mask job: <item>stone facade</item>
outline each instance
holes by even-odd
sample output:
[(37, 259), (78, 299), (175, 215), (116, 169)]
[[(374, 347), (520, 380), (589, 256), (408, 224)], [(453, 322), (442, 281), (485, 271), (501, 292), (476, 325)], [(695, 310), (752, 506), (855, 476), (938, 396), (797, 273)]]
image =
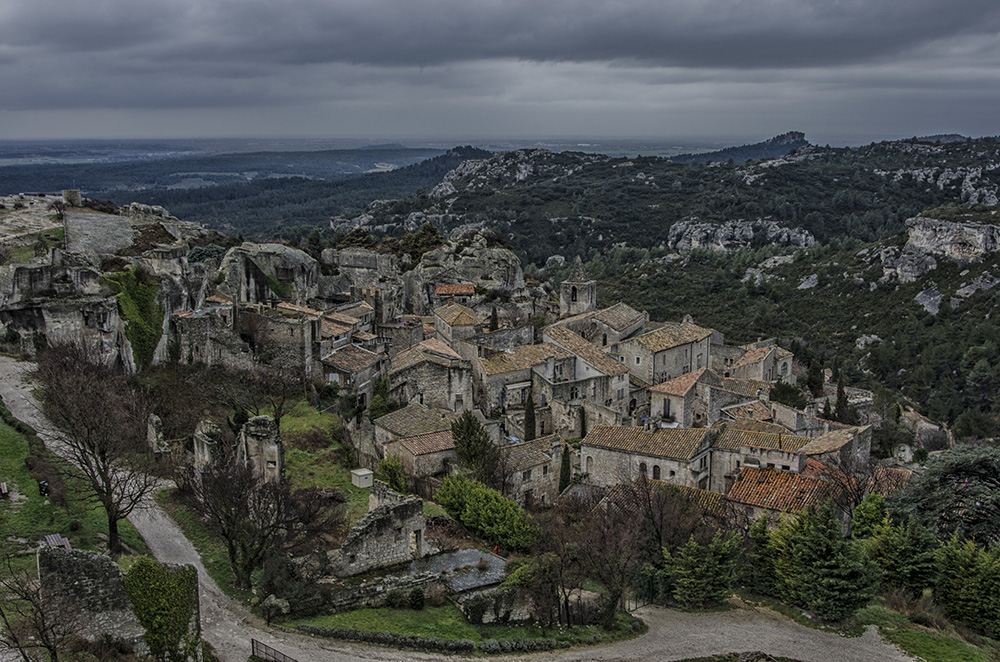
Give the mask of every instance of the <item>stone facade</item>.
[(339, 566), (336, 574), (343, 577), (356, 575), (375, 569), (409, 561), (424, 556), (424, 539), (425, 523), (422, 500), (414, 496), (404, 497), (392, 491), (381, 481), (374, 481), (370, 496), (370, 510), (351, 530), (340, 550)]
[(196, 427), (193, 438), (194, 467), (198, 476), (219, 457), (219, 448), (218, 441), (221, 437), (221, 430), (215, 423), (205, 420), (201, 420)]
[(703, 329), (686, 321), (679, 324), (667, 324), (657, 329), (621, 342), (617, 348), (618, 358), (624, 362), (634, 376), (649, 384), (658, 384), (708, 366), (711, 352), (711, 330)]
[(596, 281), (588, 278), (583, 268), (581, 260), (578, 256), (569, 277), (560, 284), (560, 318), (586, 313), (595, 310), (597, 306), (597, 290)]

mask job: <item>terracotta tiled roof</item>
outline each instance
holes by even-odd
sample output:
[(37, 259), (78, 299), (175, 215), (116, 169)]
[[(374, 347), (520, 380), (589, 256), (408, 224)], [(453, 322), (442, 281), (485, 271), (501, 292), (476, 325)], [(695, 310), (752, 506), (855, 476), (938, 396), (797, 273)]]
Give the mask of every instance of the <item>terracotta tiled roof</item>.
[(372, 366), (380, 360), (381, 356), (357, 346), (353, 345), (349, 345), (336, 351), (322, 360), (323, 363), (344, 372), (354, 374)]
[(667, 324), (655, 330), (638, 336), (625, 342), (638, 342), (653, 352), (658, 352), (682, 345), (700, 341), (710, 336), (712, 331), (694, 324), (684, 323), (677, 324)]
[(755, 364), (766, 359), (767, 355), (774, 349), (774, 346), (765, 346), (754, 349), (748, 351), (736, 361), (733, 363), (732, 368), (747, 366)]
[(321, 322), (321, 337), (335, 337), (350, 333), (351, 329), (349, 327), (335, 323), (324, 318)]
[(547, 343), (520, 346), (509, 352), (500, 352), (478, 359), (485, 375), (495, 375), (529, 369), (533, 366), (552, 358), (561, 359), (573, 357), (571, 353), (555, 345)]
[(437, 284), (435, 287), (435, 294), (439, 296), (470, 295), (475, 295), (475, 288), (473, 284), (469, 283), (461, 283), (459, 284)]
[(686, 395), (697, 383), (701, 381), (705, 374), (710, 372), (707, 368), (703, 368), (696, 371), (687, 373), (678, 377), (656, 385), (650, 388), (650, 391), (669, 395), (682, 396)]
[(844, 446), (851, 442), (858, 434), (861, 434), (871, 426), (862, 426), (835, 430), (832, 430), (811, 440), (811, 442), (802, 448), (801, 452), (810, 455), (819, 455), (840, 450)]
[(434, 338), (430, 338), (401, 352), (393, 358), (389, 374), (397, 373), (426, 361), (430, 361), (447, 366), (454, 360), (459, 360), (463, 358), (441, 340)]
[(720, 428), (724, 427), (731, 430), (742, 430), (752, 432), (758, 432), (775, 434), (787, 436), (794, 434), (791, 430), (779, 424), (772, 422), (767, 422), (749, 419), (738, 419), (734, 421), (729, 421), (721, 419), (712, 426), (715, 428)]
[(450, 303), (434, 309), (434, 314), (450, 326), (477, 325), (479, 321), (474, 312), (470, 309), (457, 303)]
[(510, 445), (504, 447), (508, 460), (509, 467), (515, 471), (522, 471), (531, 467), (550, 462), (553, 458), (552, 449), (553, 445), (561, 441), (558, 435), (549, 435), (533, 440)]
[(614, 450), (651, 456), (687, 460), (693, 458), (714, 432), (706, 429), (676, 428), (657, 429), (649, 432), (640, 427), (596, 426), (587, 434), (582, 443), (586, 445)]
[(450, 428), (422, 434), (402, 438), (395, 440), (414, 456), (417, 456), (452, 450), (455, 448), (452, 432)]
[(285, 313), (290, 313), (300, 315), (305, 315), (317, 317), (322, 315), (321, 312), (312, 308), (286, 302), (279, 302), (275, 307), (276, 310)]
[(725, 378), (722, 385), (722, 389), (753, 398), (757, 397), (759, 391), (765, 394), (769, 394), (773, 384), (769, 382), (755, 380), (731, 378)]
[(375, 420), (375, 425), (401, 437), (409, 437), (444, 430), (450, 430), (452, 422), (459, 416), (453, 412), (445, 409), (428, 407), (417, 404), (411, 404), (404, 408), (388, 414)]
[(617, 331), (622, 331), (638, 323), (642, 322), (645, 318), (645, 314), (635, 310), (623, 302), (619, 302), (610, 307), (604, 309), (595, 313), (592, 318), (608, 326)]
[(788, 513), (798, 512), (814, 504), (818, 504), (835, 497), (840, 492), (840, 486), (835, 482), (793, 473), (771, 469), (760, 469), (746, 466), (741, 469), (739, 477), (734, 483), (727, 496), (730, 501)]
[(545, 330), (543, 335), (546, 339), (579, 357), (601, 372), (609, 376), (622, 375), (629, 372), (627, 366), (603, 352), (574, 332), (562, 326), (551, 326)]
[(739, 451), (741, 447), (746, 446), (779, 450), (790, 452), (797, 452), (810, 442), (810, 438), (800, 437), (790, 433), (784, 434), (776, 434), (764, 432), (757, 432), (740, 429), (727, 425), (724, 429), (720, 429), (712, 444), (713, 448), (720, 450)]
[(222, 304), (232, 304), (232, 300), (219, 294), (215, 294), (205, 298), (205, 303)]
[(358, 326), (361, 323), (359, 319), (350, 315), (341, 312), (333, 311), (327, 311), (324, 315), (325, 318), (339, 324), (354, 327)]
[(374, 308), (365, 301), (360, 301), (355, 303), (343, 306), (336, 312), (340, 314), (352, 317), (356, 317), (356, 315), (374, 314)]
[(768, 406), (758, 400), (754, 400), (747, 402), (722, 408), (721, 411), (724, 416), (737, 420), (746, 419), (764, 421), (768, 421), (772, 419), (772, 413)]

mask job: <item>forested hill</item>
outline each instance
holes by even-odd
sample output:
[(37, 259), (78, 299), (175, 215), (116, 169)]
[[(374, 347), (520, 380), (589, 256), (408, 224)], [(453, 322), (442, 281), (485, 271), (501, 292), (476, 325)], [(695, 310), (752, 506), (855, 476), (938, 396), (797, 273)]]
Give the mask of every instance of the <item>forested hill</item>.
[[(466, 146), (459, 147), (409, 166), (389, 171), (357, 175), (332, 181), (299, 177), (258, 179), (253, 181), (198, 188), (133, 192), (109, 192), (109, 197), (120, 203), (134, 201), (163, 206), (176, 216), (233, 234), (249, 236), (279, 236), (289, 239), (297, 239), (313, 229), (328, 227), (331, 216), (359, 212), (376, 200), (408, 196), (434, 187), (449, 172), (467, 160), (488, 158), (492, 153)], [(373, 155), (384, 154), (383, 150), (371, 150)]]
[(785, 155), (792, 151), (809, 145), (805, 138), (805, 134), (801, 132), (788, 132), (762, 142), (727, 148), (712, 152), (671, 156), (669, 160), (679, 163), (698, 163), (727, 161), (731, 159), (737, 163), (743, 163), (752, 159), (777, 158)]
[[(672, 248), (671, 230), (680, 220), (708, 226), (765, 220), (780, 228), (792, 228), (809, 233), (822, 244), (832, 239), (853, 238), (868, 242), (903, 231), (904, 221), (925, 209), (951, 203), (995, 205), (1000, 177), (1000, 143), (992, 137), (960, 142), (892, 141), (855, 148), (835, 148), (807, 145), (775, 160), (681, 164), (657, 157), (618, 158), (574, 152), (555, 153), (542, 150), (509, 151), (463, 167), (429, 195), (416, 195), (370, 209), (364, 220), (374, 230), (396, 230), (410, 212), (423, 212), (445, 229), (472, 224), (491, 227), (507, 238), (523, 259), (540, 265), (553, 253), (587, 256), (590, 251), (606, 251), (616, 245)], [(770, 243), (774, 232), (754, 241)], [(347, 218), (344, 227), (353, 226), (357, 220)]]

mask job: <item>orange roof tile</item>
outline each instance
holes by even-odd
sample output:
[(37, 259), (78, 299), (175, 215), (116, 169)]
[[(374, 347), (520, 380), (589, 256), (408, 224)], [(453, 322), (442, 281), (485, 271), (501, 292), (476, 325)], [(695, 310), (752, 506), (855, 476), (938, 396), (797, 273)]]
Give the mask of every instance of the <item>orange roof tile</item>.
[(793, 513), (835, 497), (840, 492), (840, 486), (835, 482), (805, 475), (771, 469), (761, 469), (745, 466), (727, 495), (730, 501), (788, 513)]
[(694, 324), (686, 323), (675, 324), (671, 323), (654, 330), (635, 337), (623, 342), (638, 342), (653, 352), (659, 352), (686, 344), (697, 342), (709, 337), (713, 332), (709, 329), (703, 328)]
[(650, 388), (650, 391), (669, 395), (682, 396), (686, 395), (696, 384), (702, 381), (706, 381), (710, 383), (718, 383), (722, 381), (707, 368), (701, 369), (687, 373), (678, 377), (656, 385)]
[(369, 351), (355, 345), (349, 345), (340, 349), (328, 356), (322, 359), (323, 363), (345, 372), (352, 373), (356, 373), (373, 365), (379, 361), (381, 357), (380, 355)]
[(434, 310), (434, 314), (450, 326), (459, 326), (480, 324), (474, 311), (457, 303), (449, 303)]
[(746, 446), (779, 450), (790, 452), (797, 452), (812, 440), (805, 437), (800, 437), (790, 433), (784, 434), (777, 434), (751, 431), (727, 425), (724, 429), (720, 429), (712, 444), (713, 448), (720, 450), (737, 451)]
[(573, 357), (571, 353), (555, 345), (548, 343), (533, 345), (525, 345), (517, 347), (509, 352), (498, 352), (479, 359), (480, 365), (486, 375), (495, 375), (529, 369), (533, 366), (546, 361), (550, 358), (563, 359)]
[(452, 430), (450, 428), (422, 434), (406, 437), (396, 440), (414, 456), (424, 455), (428, 454), (453, 450), (455, 447), (453, 439)]

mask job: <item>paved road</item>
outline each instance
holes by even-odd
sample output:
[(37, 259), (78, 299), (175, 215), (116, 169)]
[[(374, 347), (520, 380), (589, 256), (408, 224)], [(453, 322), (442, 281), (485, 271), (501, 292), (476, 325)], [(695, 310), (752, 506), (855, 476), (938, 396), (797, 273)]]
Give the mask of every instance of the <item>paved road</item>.
[[(526, 660), (551, 662), (656, 660), (665, 662), (709, 655), (758, 650), (807, 662), (905, 662), (913, 659), (884, 641), (872, 627), (863, 637), (850, 638), (806, 628), (768, 609), (747, 607), (721, 613), (688, 613), (656, 607), (646, 607), (637, 613), (650, 626), (647, 634), (635, 639), (606, 646), (506, 658), (510, 660)], [(414, 662), (441, 659), (438, 655), (338, 642), (272, 630), (239, 604), (225, 595), (205, 570), (195, 549), (169, 517), (153, 501), (129, 518), (159, 561), (192, 564), (198, 569), (203, 633), (225, 662), (246, 662), (253, 637), (302, 662), (349, 662), (357, 660)], [(0, 355), (0, 395), (14, 415), (34, 427), (46, 443), (58, 448), (58, 435), (41, 415), (23, 375), (31, 366)], [(448, 655), (447, 660), (470, 659)]]

